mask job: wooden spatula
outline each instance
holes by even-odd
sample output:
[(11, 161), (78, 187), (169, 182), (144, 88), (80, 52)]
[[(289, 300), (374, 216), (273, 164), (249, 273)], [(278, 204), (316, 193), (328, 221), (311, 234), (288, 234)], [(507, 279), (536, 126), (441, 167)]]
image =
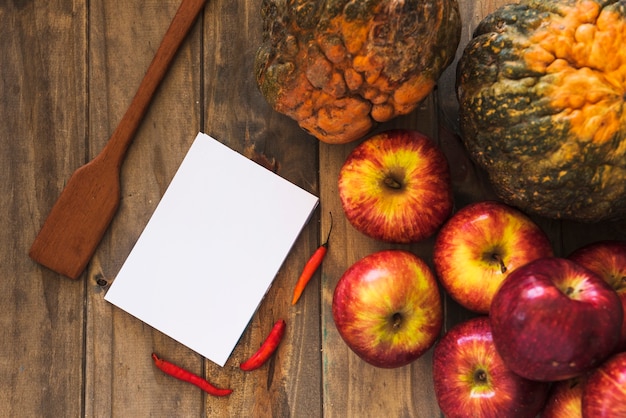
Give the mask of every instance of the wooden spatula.
[(120, 169), (127, 150), (159, 84), (164, 77), (176, 52), (203, 8), (207, 0), (183, 0), (166, 33), (128, 109), (104, 148), (94, 159), (74, 172), (51, 211), (31, 247), (29, 255), (33, 260), (50, 269), (73, 279), (77, 278), (83, 271), (91, 258), (117, 210), (120, 199)]

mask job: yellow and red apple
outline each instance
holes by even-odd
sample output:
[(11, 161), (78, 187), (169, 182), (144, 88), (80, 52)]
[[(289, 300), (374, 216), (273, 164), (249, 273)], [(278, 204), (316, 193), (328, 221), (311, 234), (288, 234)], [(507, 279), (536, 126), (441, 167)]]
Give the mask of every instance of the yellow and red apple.
[(568, 379), (555, 382), (552, 386), (545, 406), (541, 414), (541, 418), (582, 418), (582, 399), (583, 389), (586, 379), (586, 374), (585, 374)]
[(449, 216), (452, 210), (453, 201), (450, 171), (446, 157), (430, 138), (416, 131), (410, 130), (390, 130), (372, 136), (361, 143), (349, 154), (340, 171), (338, 183), (338, 191), (346, 217), (355, 229), (372, 238), (387, 242), (404, 243), (417, 242), (433, 235)]
[(553, 256), (553, 251), (550, 242), (543, 230), (533, 221), (521, 211), (498, 201), (481, 201), (466, 206), (457, 212), (446, 222), (438, 233), (433, 251), (433, 260), (435, 272), (442, 285), (451, 297), (467, 309), (484, 314), (488, 313), (492, 298), (505, 278), (517, 268), (539, 258)]
[(622, 352), (612, 356), (590, 374), (586, 383), (583, 389), (582, 400), (582, 407), (583, 417), (604, 418), (609, 418), (626, 417), (626, 352)]
[(384, 250), (369, 255), (361, 259), (348, 268), (339, 280), (333, 293), (332, 311), (335, 324), (339, 333), (350, 349), (371, 365), (382, 368), (394, 368), (406, 365), (417, 359), (432, 346), (438, 337), (442, 326), (443, 313), (440, 294), (436, 280), (428, 265), (420, 258), (409, 252), (402, 250)]
[(499, 417), (534, 418), (543, 407), (548, 391), (549, 384), (527, 380), (512, 372), (505, 364), (494, 346), (489, 320), (485, 315), (467, 320), (451, 328), (435, 346), (433, 354), (433, 378), (436, 397), (443, 415), (449, 418), (462, 417), (501, 418)]

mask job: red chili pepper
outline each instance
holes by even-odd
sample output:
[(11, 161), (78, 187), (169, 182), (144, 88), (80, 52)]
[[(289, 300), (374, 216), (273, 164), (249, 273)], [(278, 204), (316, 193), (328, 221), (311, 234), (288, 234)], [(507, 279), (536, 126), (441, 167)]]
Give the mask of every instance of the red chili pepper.
[(296, 304), (308, 283), (321, 264), (325, 257), (328, 249), (330, 235), (332, 230), (333, 222), (332, 213), (330, 213), (331, 223), (327, 237), (325, 242), (319, 247), (317, 249), (306, 263), (294, 289), (294, 292), (292, 300), (292, 305)]
[(232, 393), (232, 389), (224, 389), (215, 387), (211, 383), (199, 376), (181, 367), (160, 358), (154, 353), (152, 353), (152, 358), (156, 366), (165, 373), (173, 377), (196, 386), (208, 393), (214, 396), (226, 396)]
[(248, 360), (240, 364), (240, 369), (246, 371), (254, 370), (262, 366), (275, 351), (277, 348), (283, 337), (286, 326), (285, 320), (279, 319), (274, 325), (271, 331), (256, 353), (251, 356)]

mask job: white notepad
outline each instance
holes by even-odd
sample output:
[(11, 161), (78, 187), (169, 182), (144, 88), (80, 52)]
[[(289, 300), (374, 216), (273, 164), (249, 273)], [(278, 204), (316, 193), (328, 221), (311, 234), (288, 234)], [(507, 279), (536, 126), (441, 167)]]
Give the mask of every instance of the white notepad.
[(104, 299), (219, 365), (224, 365), (263, 298), (292, 246), (318, 203), (318, 198), (236, 152), (205, 134), (200, 133), (196, 138), (155, 211), (107, 293)]

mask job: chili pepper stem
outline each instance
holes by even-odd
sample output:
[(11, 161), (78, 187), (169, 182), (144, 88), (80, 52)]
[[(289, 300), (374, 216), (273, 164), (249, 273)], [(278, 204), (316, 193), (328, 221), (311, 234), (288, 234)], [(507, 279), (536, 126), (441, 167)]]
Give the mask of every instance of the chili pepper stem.
[(330, 220), (330, 224), (328, 233), (325, 241), (322, 245), (328, 248), (330, 236), (333, 228), (333, 219), (332, 212), (329, 212)]

